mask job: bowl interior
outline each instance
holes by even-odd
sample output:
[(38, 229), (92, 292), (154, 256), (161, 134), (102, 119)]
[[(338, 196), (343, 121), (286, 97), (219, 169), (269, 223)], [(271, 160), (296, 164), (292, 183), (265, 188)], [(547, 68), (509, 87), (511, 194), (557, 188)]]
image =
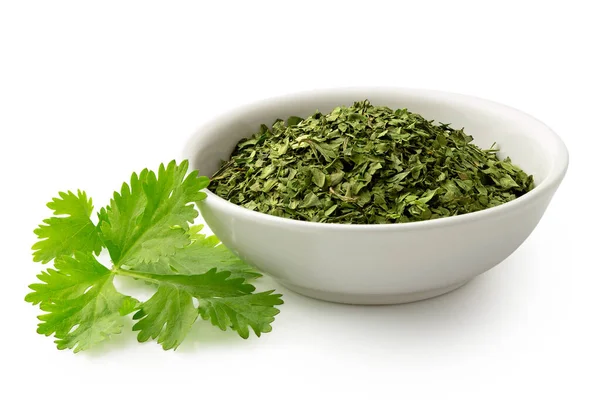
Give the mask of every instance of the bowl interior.
[(494, 143), (499, 145), (499, 158), (510, 156), (512, 161), (534, 177), (536, 186), (540, 185), (550, 174), (560, 156), (562, 144), (550, 129), (535, 119), (517, 110), (492, 102), (472, 97), (448, 93), (422, 90), (398, 89), (363, 89), (359, 88), (309, 92), (267, 100), (241, 108), (218, 118), (198, 132), (187, 145), (185, 157), (189, 159), (192, 167), (199, 170), (201, 174), (210, 176), (220, 167), (222, 160), (227, 160), (238, 141), (257, 132), (261, 124), (271, 124), (278, 118), (285, 119), (292, 115), (306, 117), (318, 110), (325, 113), (340, 105), (350, 105), (355, 101), (369, 99), (372, 104), (387, 106), (391, 108), (405, 108), (437, 122), (449, 123), (454, 128), (464, 128), (466, 133), (472, 135), (476, 144), (483, 148), (488, 148)]

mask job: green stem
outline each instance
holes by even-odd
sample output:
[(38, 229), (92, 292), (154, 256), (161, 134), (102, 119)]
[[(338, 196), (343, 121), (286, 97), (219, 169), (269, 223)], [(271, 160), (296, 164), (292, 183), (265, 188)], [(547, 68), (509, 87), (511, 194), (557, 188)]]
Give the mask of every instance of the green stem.
[(126, 276), (138, 279), (141, 279), (148, 282), (159, 283), (159, 281), (151, 276), (147, 274), (128, 270), (123, 269), (119, 267), (115, 267), (111, 270), (117, 275)]

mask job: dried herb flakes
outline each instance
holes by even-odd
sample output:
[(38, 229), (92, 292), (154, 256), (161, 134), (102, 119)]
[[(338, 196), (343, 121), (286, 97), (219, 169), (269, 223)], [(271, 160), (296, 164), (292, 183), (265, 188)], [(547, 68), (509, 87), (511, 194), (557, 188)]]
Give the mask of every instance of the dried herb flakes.
[(309, 118), (289, 117), (287, 121), (277, 120), (270, 128), (264, 124), (255, 135), (238, 143), (230, 158), (212, 177), (209, 189), (221, 197), (249, 209), (277, 216), (315, 222), (365, 224), (397, 223), (426, 220), (468, 213), (496, 206), (519, 197), (533, 188), (533, 177), (525, 173), (508, 158), (501, 160), (497, 157), (498, 148), (484, 150), (471, 143), (474, 138), (447, 124), (437, 124), (405, 109), (393, 110), (387, 107), (373, 105), (366, 99), (349, 107), (338, 107), (328, 114), (317, 112)]

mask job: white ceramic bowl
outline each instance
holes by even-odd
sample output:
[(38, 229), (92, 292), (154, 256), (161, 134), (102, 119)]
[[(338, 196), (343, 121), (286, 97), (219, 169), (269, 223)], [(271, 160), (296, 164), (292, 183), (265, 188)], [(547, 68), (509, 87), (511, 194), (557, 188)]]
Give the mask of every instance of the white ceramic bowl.
[(358, 304), (384, 304), (410, 302), (437, 296), (457, 288), (476, 276), (499, 264), (519, 247), (537, 225), (566, 172), (568, 163), (567, 149), (561, 140), (550, 128), (527, 114), (503, 105), (477, 98), (456, 94), (424, 90), (393, 88), (349, 88), (306, 92), (262, 101), (231, 111), (201, 128), (187, 144), (184, 155), (201, 174), (211, 176), (219, 167), (221, 160), (227, 160), (237, 141), (254, 134), (262, 123), (270, 124), (276, 119), (294, 115), (306, 117), (318, 110), (325, 113), (340, 105), (350, 105), (355, 101), (369, 99), (373, 104), (408, 109), (427, 118), (465, 128), (479, 146), (488, 147), (495, 141), (500, 147), (499, 157), (510, 156), (515, 163), (534, 176), (536, 186), (532, 191), (513, 201), (490, 209), (436, 220), (398, 224), (356, 225), (314, 223), (281, 218), (245, 209), (208, 192), (208, 197), (200, 205), (201, 213), (211, 229), (234, 253), (292, 290), (308, 296), (329, 301)]

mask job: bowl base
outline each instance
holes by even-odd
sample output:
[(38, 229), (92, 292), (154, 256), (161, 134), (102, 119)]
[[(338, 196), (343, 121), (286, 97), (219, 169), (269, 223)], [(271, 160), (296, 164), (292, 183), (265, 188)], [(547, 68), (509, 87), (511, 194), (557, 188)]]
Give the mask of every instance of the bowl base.
[(384, 305), (408, 303), (424, 300), (439, 296), (455, 290), (466, 284), (469, 280), (444, 287), (425, 291), (408, 293), (386, 294), (355, 294), (328, 292), (298, 286), (285, 282), (277, 281), (287, 288), (295, 292), (308, 297), (331, 302), (358, 305)]

